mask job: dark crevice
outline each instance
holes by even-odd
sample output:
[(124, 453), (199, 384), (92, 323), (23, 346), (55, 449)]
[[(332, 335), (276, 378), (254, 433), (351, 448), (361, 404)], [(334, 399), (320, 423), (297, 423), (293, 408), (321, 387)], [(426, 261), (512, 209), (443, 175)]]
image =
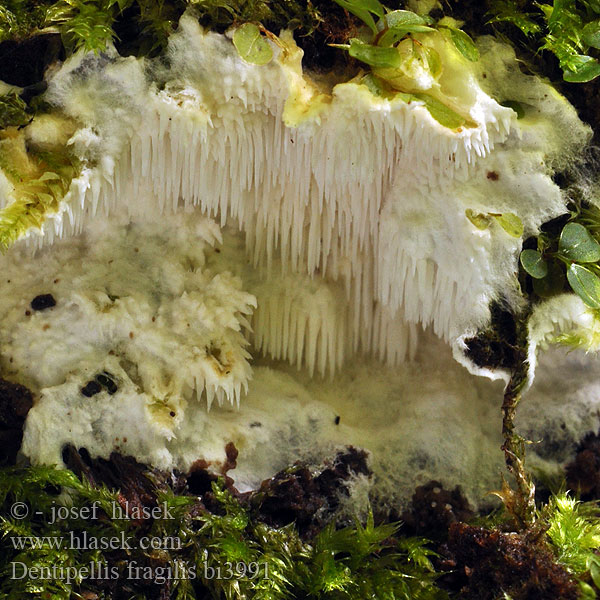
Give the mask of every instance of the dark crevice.
[(526, 359), (526, 350), (518, 342), (516, 317), (499, 303), (493, 303), (490, 308), (491, 316), (491, 322), (488, 328), (475, 337), (465, 340), (467, 357), (477, 366), (483, 368), (512, 370)]

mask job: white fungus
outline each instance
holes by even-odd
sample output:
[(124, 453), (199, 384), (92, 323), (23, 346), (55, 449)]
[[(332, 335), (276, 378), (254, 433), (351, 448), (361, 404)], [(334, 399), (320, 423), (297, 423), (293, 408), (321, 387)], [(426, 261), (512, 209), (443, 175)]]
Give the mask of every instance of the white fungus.
[[(121, 57), (113, 50), (100, 56), (77, 54), (49, 75), (46, 98), (70, 135), (68, 143), (84, 166), (55, 214), (50, 214), (40, 230), (31, 230), (1, 260), (5, 277), (0, 338), (2, 368), (32, 388), (39, 397), (27, 420), (23, 451), (36, 462), (59, 462), (61, 445), (71, 442), (103, 457), (116, 447), (163, 468), (188, 468), (195, 459), (223, 460), (223, 445), (233, 439), (241, 453), (235, 481), (248, 487), (299, 457), (318, 460), (339, 444), (354, 443), (370, 450), (380, 492), (403, 500), (414, 484), (434, 477), (448, 484), (464, 481), (471, 499), (479, 500), (496, 480), (503, 459), (498, 449), (500, 384), (480, 381), (451, 360), (450, 349), (424, 329), (451, 345), (456, 358), (481, 374), (463, 355), (464, 339), (489, 323), (489, 303), (500, 299), (515, 310), (522, 303), (515, 276), (522, 239), (512, 237), (496, 223), (481, 231), (465, 216), (468, 209), (483, 214), (515, 213), (524, 225), (524, 237), (537, 234), (542, 223), (564, 212), (565, 200), (550, 175), (578, 152), (590, 135), (572, 107), (544, 81), (521, 73), (512, 50), (492, 39), (480, 39), (481, 61), (468, 64), (441, 34), (430, 39), (445, 61), (438, 90), (469, 122), (455, 131), (437, 123), (421, 102), (379, 98), (355, 80), (326, 87), (302, 72), (301, 53), (288, 32), (281, 33), (284, 49), (273, 45), (275, 59), (262, 67), (242, 61), (228, 36), (204, 31), (188, 13), (169, 40), (166, 62)], [(120, 382), (116, 395), (87, 398), (79, 393), (88, 378), (107, 370)], [(58, 304), (50, 311), (24, 316), (29, 298), (53, 290)], [(60, 137), (49, 116), (25, 129), (34, 141)], [(235, 408), (251, 379), (250, 353), (266, 355), (239, 409)], [(0, 180), (0, 206), (9, 202), (13, 190)], [(526, 117), (501, 104), (508, 100), (522, 103)], [(285, 363), (306, 368), (306, 374), (289, 371)], [(340, 428), (333, 425), (334, 414), (345, 414)]]

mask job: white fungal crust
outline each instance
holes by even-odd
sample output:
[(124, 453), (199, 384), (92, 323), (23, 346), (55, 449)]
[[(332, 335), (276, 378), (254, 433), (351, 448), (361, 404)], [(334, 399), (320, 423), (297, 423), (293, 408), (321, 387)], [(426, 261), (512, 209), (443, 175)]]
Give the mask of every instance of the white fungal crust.
[(548, 350), (550, 345), (559, 343), (570, 348), (596, 353), (600, 350), (600, 322), (597, 312), (585, 305), (579, 296), (572, 293), (559, 295), (544, 301), (537, 305), (534, 309), (528, 323), (529, 334), (528, 361), (529, 365), (528, 378), (528, 385), (532, 386), (538, 361), (538, 354), (542, 351)]
[[(256, 271), (234, 266), (259, 299), (251, 341), (263, 353), (322, 373), (338, 370), (346, 359), (356, 353), (372, 353), (395, 365), (411, 356), (416, 344), (416, 326), (431, 327), (436, 334), (453, 343), (466, 331), (475, 331), (489, 321), (488, 304), (499, 297), (514, 307), (519, 301), (513, 274), (521, 242), (495, 224), (481, 232), (464, 216), (467, 208), (484, 214), (514, 212), (523, 222), (526, 235), (535, 234), (541, 222), (564, 211), (564, 199), (550, 178), (550, 162), (574, 152), (573, 139), (589, 135), (571, 107), (547, 85), (518, 71), (515, 57), (499, 43), (483, 40), (481, 61), (469, 64), (443, 35), (422, 36), (443, 58), (444, 68), (437, 93), (469, 120), (465, 126), (453, 131), (436, 122), (421, 102), (379, 98), (357, 82), (340, 83), (327, 90), (302, 73), (300, 51), (287, 31), (281, 34), (283, 48), (273, 45), (275, 59), (260, 67), (241, 60), (228, 36), (203, 31), (191, 14), (186, 14), (169, 40), (167, 63), (120, 57), (113, 51), (99, 57), (81, 54), (70, 59), (50, 78), (47, 98), (57, 110), (80, 125), (68, 142), (86, 165), (55, 215), (50, 215), (38, 235), (31, 231), (27, 242), (37, 247), (85, 230), (97, 219), (122, 213), (139, 219), (158, 214), (164, 218), (193, 208), (245, 233), (245, 251)], [(526, 117), (519, 122), (514, 111), (497, 102), (516, 99), (524, 103)], [(557, 128), (556, 115), (561, 114), (560, 128), (569, 127), (568, 140)]]
[[(23, 451), (35, 463), (60, 463), (62, 446), (68, 442), (105, 458), (115, 449), (162, 468), (188, 469), (200, 456), (215, 464), (225, 460), (224, 445), (233, 441), (241, 454), (235, 484), (249, 489), (297, 459), (321, 461), (340, 445), (353, 444), (370, 450), (378, 496), (390, 504), (406, 500), (417, 484), (436, 479), (451, 486), (460, 481), (475, 504), (496, 485), (502, 461), (498, 406), (502, 385), (476, 378), (454, 362), (449, 351), (473, 373), (498, 378), (504, 374), (478, 369), (464, 357), (464, 340), (489, 323), (489, 304), (496, 299), (516, 309), (522, 302), (515, 273), (523, 239), (539, 232), (540, 224), (564, 212), (566, 202), (550, 176), (581, 149), (590, 134), (571, 106), (546, 83), (521, 73), (511, 49), (491, 39), (478, 40), (482, 60), (469, 64), (440, 33), (422, 39), (436, 48), (445, 66), (436, 93), (469, 122), (455, 131), (438, 124), (421, 102), (377, 97), (356, 80), (326, 88), (301, 71), (301, 52), (285, 31), (270, 63), (259, 67), (242, 61), (228, 36), (204, 32), (188, 13), (169, 40), (167, 60), (122, 58), (115, 52), (74, 56), (49, 75), (47, 99), (55, 109), (20, 132), (22, 147), (67, 144), (83, 165), (57, 211), (1, 257), (0, 364), (3, 375), (26, 383), (38, 396), (25, 425)], [(556, 310), (571, 323), (589, 324), (589, 314), (571, 299), (571, 305), (547, 303), (534, 312), (530, 375), (535, 368), (535, 347), (552, 337)], [(105, 387), (89, 398), (81, 388), (106, 371), (118, 387), (112, 396)], [(567, 439), (573, 441), (595, 421), (580, 403)], [(493, 216), (514, 212), (523, 224), (523, 237), (511, 237)], [(56, 307), (33, 312), (28, 304), (37, 294), (55, 295)], [(244, 402), (234, 410), (252, 375), (249, 361), (251, 349), (263, 354)], [(18, 193), (0, 171), (0, 208)], [(545, 395), (533, 389), (529, 405), (544, 410)], [(481, 214), (488, 225), (480, 230), (465, 213)], [(536, 408), (523, 425), (536, 436)], [(508, 101), (520, 102), (525, 117), (500, 104)]]
[[(16, 377), (35, 391), (67, 383), (78, 390), (104, 370), (112, 371), (117, 356), (120, 371), (128, 371), (138, 393), (144, 393), (148, 403), (169, 406), (177, 412), (186, 400), (204, 396), (209, 408), (214, 399), (237, 404), (251, 376), (243, 330), (256, 303), (255, 298), (242, 290), (240, 280), (226, 271), (215, 272), (206, 265), (206, 257), (221, 236), (217, 225), (198, 214), (180, 214), (168, 223), (118, 224), (113, 221), (82, 238), (62, 241), (39, 252), (33, 261), (27, 253), (14, 253), (3, 269), (4, 284), (9, 292), (0, 297), (0, 347), (2, 373)], [(57, 305), (43, 310), (35, 310), (35, 296), (51, 294)], [(114, 401), (126, 396), (121, 391)]]

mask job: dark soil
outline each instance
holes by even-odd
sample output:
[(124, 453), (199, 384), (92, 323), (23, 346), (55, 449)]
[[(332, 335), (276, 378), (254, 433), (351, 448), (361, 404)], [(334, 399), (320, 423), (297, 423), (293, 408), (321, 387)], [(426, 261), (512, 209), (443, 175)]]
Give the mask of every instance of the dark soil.
[(592, 141), (596, 145), (600, 143), (600, 113), (598, 101), (600, 97), (600, 78), (584, 84), (571, 84), (563, 83), (563, 87), (562, 91), (578, 111), (580, 118), (591, 126), (594, 132), (594, 137)]
[(465, 341), (467, 348), (466, 354), (477, 366), (487, 368), (513, 370), (525, 360), (525, 349), (518, 346), (518, 334), (515, 316), (496, 303), (491, 306), (491, 323), (488, 329), (476, 337), (470, 338)]
[[(187, 493), (187, 483), (185, 477), (176, 472), (168, 473), (152, 469), (130, 457), (113, 452), (107, 460), (100, 458), (92, 459), (85, 448), (77, 449), (70, 444), (63, 449), (63, 459), (66, 465), (81, 478), (86, 478), (94, 485), (105, 485), (109, 488), (119, 492), (118, 501), (124, 515), (132, 516), (143, 513), (144, 508), (150, 510), (157, 506), (157, 495), (160, 490), (172, 489), (177, 493)], [(149, 600), (167, 600), (171, 598), (174, 576), (166, 577), (155, 581), (147, 577), (134, 578), (122, 573), (129, 560), (128, 550), (121, 549), (105, 553), (107, 569), (116, 569), (123, 577), (101, 577), (95, 580), (91, 579), (88, 584), (96, 589), (107, 592), (112, 600), (128, 600), (132, 597), (143, 597)], [(165, 573), (170, 564), (164, 553), (137, 553), (134, 562), (141, 572), (150, 567), (153, 571)], [(152, 518), (132, 519), (141, 535), (152, 526)], [(199, 501), (197, 510), (194, 506), (191, 511), (201, 511), (205, 508)]]
[[(295, 522), (305, 539), (318, 533), (332, 518), (342, 496), (348, 493), (346, 485), (349, 479), (357, 474), (369, 475), (365, 452), (349, 447), (324, 466), (316, 475), (305, 466), (299, 464), (263, 482), (259, 490), (246, 494), (239, 493), (225, 473), (235, 467), (238, 452), (232, 442), (226, 445), (226, 460), (220, 469), (220, 474), (225, 475), (226, 485), (231, 493), (250, 509), (252, 517), (276, 527), (280, 527)], [(131, 457), (114, 452), (108, 460), (98, 458), (92, 459), (86, 449), (66, 446), (63, 451), (63, 459), (66, 465), (79, 476), (87, 478), (94, 485), (102, 484), (119, 492), (119, 502), (125, 514), (157, 506), (157, 495), (160, 490), (172, 489), (178, 495), (192, 494), (198, 496), (198, 502), (191, 508), (192, 514), (200, 515), (206, 511), (219, 512), (223, 510), (211, 491), (211, 484), (218, 479), (219, 474), (208, 470), (209, 463), (200, 459), (187, 476), (177, 472), (169, 473), (150, 468)], [(173, 576), (160, 581), (141, 579), (133, 582), (124, 576), (112, 579), (99, 579), (91, 582), (92, 587), (109, 593), (112, 600), (126, 600), (139, 593), (148, 600), (166, 600), (171, 597)], [(139, 569), (147, 567), (166, 569), (171, 565), (159, 552), (135, 558)], [(123, 550), (106, 554), (108, 567), (122, 570), (129, 559)], [(152, 519), (134, 520), (141, 534), (151, 526)], [(205, 592), (200, 582), (195, 582), (197, 597), (202, 598)]]
[[(295, 522), (303, 538), (310, 538), (320, 531), (331, 519), (342, 498), (348, 495), (348, 484), (352, 477), (371, 474), (367, 464), (367, 455), (364, 451), (349, 447), (315, 473), (305, 465), (299, 463), (264, 481), (257, 491), (242, 494), (235, 487), (227, 472), (235, 467), (238, 449), (230, 442), (226, 447), (227, 459), (218, 471), (209, 470), (209, 463), (199, 459), (187, 475), (178, 472), (166, 473), (139, 463), (132, 457), (113, 452), (108, 460), (100, 458), (92, 459), (85, 448), (77, 449), (71, 445), (64, 447), (63, 458), (66, 465), (79, 476), (87, 478), (94, 485), (102, 484), (120, 492), (120, 502), (126, 512), (156, 506), (157, 490), (171, 488), (178, 494), (191, 494), (200, 498), (199, 507), (216, 513), (222, 510), (212, 492), (212, 483), (224, 476), (226, 488), (251, 510), (252, 517), (277, 528)], [(145, 519), (139, 526), (149, 526), (152, 521)]]
[(432, 11), (431, 16), (438, 19), (444, 16), (451, 16), (460, 21), (464, 21), (463, 29), (468, 32), (471, 36), (475, 36), (494, 33), (492, 27), (486, 24), (490, 17), (487, 16), (488, 4), (485, 0), (442, 0), (442, 10)]
[(349, 446), (345, 451), (341, 452), (316, 475), (305, 465), (298, 464), (277, 474), (272, 478), (264, 481), (259, 489), (248, 498), (248, 504), (255, 518), (275, 527), (279, 527), (294, 522), (301, 536), (307, 540), (315, 536), (331, 519), (340, 502), (341, 498), (348, 495), (348, 482), (357, 475), (371, 476), (367, 463), (367, 453)]
[(345, 65), (348, 61), (346, 52), (329, 46), (331, 43), (340, 44), (347, 43), (350, 38), (355, 37), (362, 22), (331, 0), (315, 0), (312, 4), (317, 11), (322, 15), (322, 20), (313, 32), (305, 32), (299, 31), (295, 37), (299, 47), (304, 50), (303, 64), (305, 68), (321, 71), (325, 71)]
[[(68, 445), (63, 450), (62, 456), (66, 466), (81, 478), (86, 478), (95, 486), (104, 485), (111, 489), (119, 492), (119, 502), (124, 511), (124, 515), (130, 515), (137, 511), (139, 515), (144, 507), (151, 508), (157, 506), (157, 491), (169, 487), (180, 494), (186, 490), (186, 479), (177, 472), (168, 473), (153, 469), (136, 461), (132, 456), (125, 456), (117, 452), (112, 452), (108, 460), (101, 458), (92, 458), (85, 448), (76, 449), (73, 445)], [(137, 526), (151, 526), (151, 519), (133, 520)]]
[(469, 521), (476, 515), (458, 486), (453, 491), (445, 490), (440, 482), (432, 481), (425, 485), (417, 487), (413, 496), (410, 507), (400, 515), (400, 520), (403, 524), (401, 531), (402, 535), (425, 537), (437, 541), (446, 541), (450, 527), (453, 523)]
[(600, 499), (600, 435), (594, 433), (590, 433), (585, 437), (576, 450), (575, 458), (566, 468), (567, 489), (579, 494), (582, 501), (584, 501)]
[(444, 549), (446, 569), (451, 569), (454, 573), (440, 580), (440, 584), (448, 586), (451, 591), (459, 592), (464, 600), (497, 600), (506, 594), (513, 600), (575, 600), (580, 597), (579, 588), (565, 569), (556, 563), (550, 551), (540, 541), (529, 539), (525, 534), (507, 533), (475, 527), (462, 523), (455, 523), (450, 526), (448, 542)]
[(53, 294), (43, 294), (37, 296), (31, 301), (30, 305), (33, 310), (38, 311), (42, 311), (53, 307), (56, 305), (56, 301), (52, 295)]
[(15, 465), (17, 455), (22, 443), (23, 429), (26, 416), (33, 405), (33, 397), (31, 392), (24, 386), (0, 379), (0, 465)]

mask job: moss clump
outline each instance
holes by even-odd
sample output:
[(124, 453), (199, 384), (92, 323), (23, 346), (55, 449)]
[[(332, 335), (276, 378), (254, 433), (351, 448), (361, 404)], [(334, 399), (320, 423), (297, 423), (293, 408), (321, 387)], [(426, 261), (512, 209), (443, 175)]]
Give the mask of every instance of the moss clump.
[[(222, 32), (231, 25), (249, 22), (262, 23), (266, 28), (275, 31), (285, 28), (297, 29), (300, 37), (315, 35), (317, 43), (323, 44), (322, 52), (328, 54), (326, 42), (344, 42), (356, 21), (331, 0), (209, 0), (41, 0), (25, 1), (13, 0), (0, 11), (0, 41), (21, 39), (34, 35), (44, 28), (56, 28), (61, 33), (66, 50), (71, 53), (80, 48), (100, 52), (113, 40), (122, 54), (155, 55), (165, 47), (168, 36), (175, 28), (180, 17), (187, 8), (193, 7), (203, 25)], [(308, 53), (316, 58), (316, 52), (312, 51)]]
[(31, 228), (41, 228), (48, 214), (58, 211), (60, 203), (68, 191), (72, 181), (79, 171), (80, 165), (68, 152), (27, 149), (21, 136), (16, 131), (8, 130), (0, 133), (0, 167), (14, 188), (12, 201), (0, 210), (0, 251), (4, 251)]
[[(0, 574), (0, 599), (96, 597), (109, 599), (130, 597), (191, 599), (196, 598), (258, 599), (301, 598), (345, 599), (384, 598), (429, 600), (448, 598), (435, 584), (435, 575), (424, 539), (397, 537), (397, 524), (375, 525), (371, 515), (365, 523), (339, 528), (332, 523), (324, 527), (310, 542), (302, 539), (293, 523), (275, 528), (251, 516), (243, 501), (224, 488), (224, 479), (213, 482), (209, 497), (188, 495), (177, 474), (169, 475), (150, 470), (128, 458), (113, 456), (103, 467), (120, 482), (119, 492), (68, 471), (49, 468), (5, 468), (0, 471)], [(21, 563), (18, 568), (47, 573), (47, 579), (11, 578), (14, 563)], [(90, 540), (126, 539), (110, 549), (90, 550)], [(163, 547), (150, 550), (141, 548), (142, 540), (163, 540)], [(61, 506), (69, 506), (69, 518), (54, 520), (53, 513)], [(15, 518), (15, 501), (28, 508), (28, 518)], [(145, 510), (152, 512), (153, 518), (135, 518)], [(96, 505), (96, 518), (84, 517)], [(89, 542), (78, 545), (69, 544), (72, 539)], [(210, 500), (211, 510), (207, 510), (203, 499)], [(98, 476), (98, 465), (88, 473)], [(98, 565), (90, 577), (90, 564)]]
[(31, 116), (27, 110), (27, 104), (15, 93), (11, 93), (4, 96), (0, 96), (0, 129), (5, 129), (9, 127), (17, 127), (26, 125), (31, 120)]

